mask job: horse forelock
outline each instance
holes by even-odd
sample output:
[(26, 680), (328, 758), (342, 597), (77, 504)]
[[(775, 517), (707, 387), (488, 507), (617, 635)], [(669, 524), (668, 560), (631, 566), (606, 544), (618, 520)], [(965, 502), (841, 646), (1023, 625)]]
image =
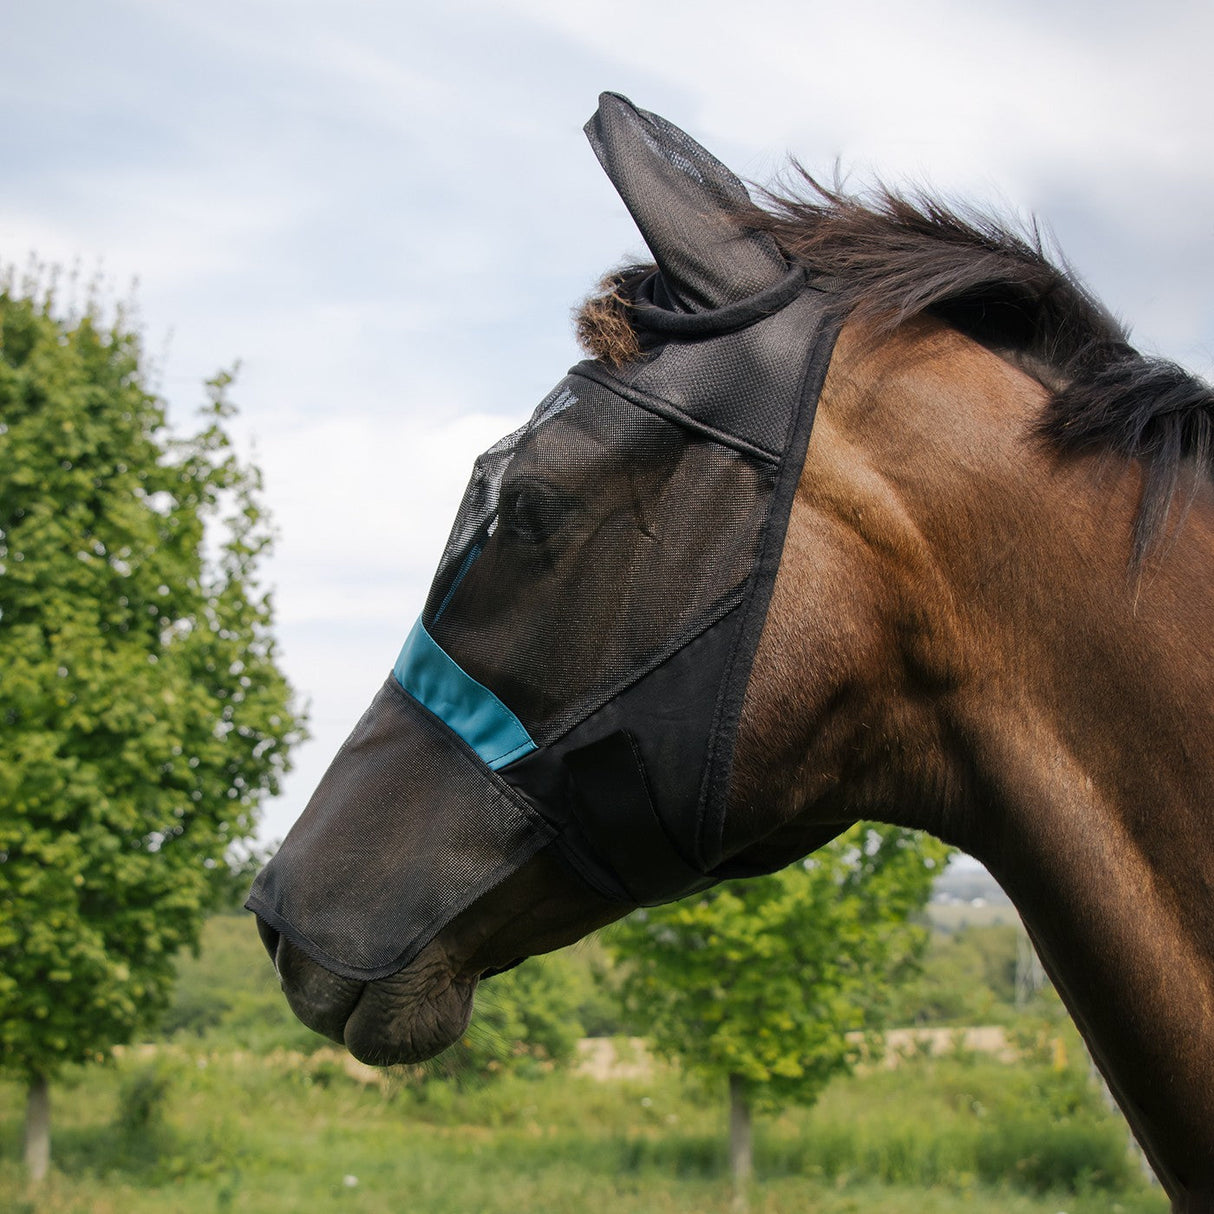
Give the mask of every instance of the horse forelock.
[[(1134, 530), (1133, 563), (1137, 567), (1163, 534), (1179, 487), (1214, 480), (1214, 389), (1174, 363), (1139, 353), (1129, 345), (1125, 329), (1083, 284), (1063, 259), (1051, 260), (1036, 222), (1022, 223), (944, 202), (925, 193), (903, 193), (881, 185), (856, 195), (824, 185), (794, 162), (798, 183), (786, 192), (762, 191), (765, 204), (738, 212), (741, 227), (770, 233), (790, 260), (804, 265), (813, 275), (829, 278), (840, 309), (887, 333), (920, 314), (934, 314), (1039, 380), (1051, 393), (1037, 430), (1059, 454), (1107, 454), (1140, 461), (1144, 467), (1143, 490)], [(631, 294), (654, 266), (632, 264), (608, 275), (576, 314), (579, 341), (589, 353), (619, 366), (640, 356), (644, 347), (631, 320)]]

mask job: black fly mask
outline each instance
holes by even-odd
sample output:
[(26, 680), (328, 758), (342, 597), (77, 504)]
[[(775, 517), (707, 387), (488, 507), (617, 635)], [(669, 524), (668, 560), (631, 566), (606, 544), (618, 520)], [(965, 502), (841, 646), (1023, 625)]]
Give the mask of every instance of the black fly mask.
[(621, 903), (662, 903), (744, 871), (722, 853), (723, 819), (738, 722), (836, 329), (829, 297), (788, 264), (770, 236), (742, 231), (734, 215), (748, 198), (739, 180), (682, 131), (606, 93), (586, 130), (596, 153), (640, 228), (659, 268), (641, 287), (631, 315), (648, 352), (622, 370), (584, 361), (552, 390), (527, 424), (479, 457), (425, 605), (388, 679), (334, 760), (300, 819), (254, 886), (247, 906), (321, 965), (346, 977), (371, 980), (400, 970), (457, 914), (547, 846), (596, 890)]

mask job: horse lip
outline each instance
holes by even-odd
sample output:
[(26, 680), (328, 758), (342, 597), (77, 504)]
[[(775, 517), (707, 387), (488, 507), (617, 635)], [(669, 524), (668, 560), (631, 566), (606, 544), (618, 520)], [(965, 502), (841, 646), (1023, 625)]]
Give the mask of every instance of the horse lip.
[(473, 995), (478, 981), (477, 976), (460, 974), (443, 966), (437, 956), (430, 965), (364, 984), (354, 1005), (348, 1010), (343, 1031), (343, 1044), (357, 1059), (375, 1066), (419, 1062), (434, 1056), (458, 1041), (466, 1030), (472, 1010)]
[(272, 959), (280, 986), (295, 1016), (310, 1029), (339, 1043), (343, 1040), (345, 1024), (361, 997), (366, 983), (338, 975), (317, 962), (281, 933), (258, 918), (259, 934)]
[[(331, 971), (281, 933), (258, 917), (258, 933), (273, 962), (279, 983), (296, 1017), (314, 1031), (346, 1047), (357, 1059), (375, 1065), (415, 1062), (431, 1057), (459, 1039), (467, 1025), (474, 990), (482, 974), (470, 965), (455, 963), (449, 952), (435, 941), (399, 972), (373, 981), (345, 978)], [(488, 970), (497, 974), (522, 962), (523, 956)]]

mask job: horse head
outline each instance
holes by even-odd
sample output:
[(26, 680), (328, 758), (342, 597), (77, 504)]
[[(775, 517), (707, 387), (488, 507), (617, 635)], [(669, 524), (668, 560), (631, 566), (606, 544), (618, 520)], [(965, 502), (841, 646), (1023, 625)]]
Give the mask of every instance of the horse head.
[[(1173, 1197), (1214, 1192), (1214, 950), (1207, 801), (1214, 770), (1211, 718), (1214, 513), (1210, 482), (1211, 393), (1203, 384), (1132, 351), (1107, 313), (1035, 248), (993, 224), (889, 195), (870, 207), (831, 192), (763, 212), (729, 171), (679, 129), (609, 93), (587, 129), (596, 153), (644, 235), (656, 264), (619, 273), (581, 316), (595, 358), (572, 368), (525, 425), (479, 458), (421, 616), (388, 678), (249, 898), (296, 1014), (370, 1062), (414, 1061), (436, 1054), (463, 1034), (480, 978), (573, 940), (632, 909), (789, 864), (863, 817), (928, 829), (984, 860), (1016, 901), (1060, 990)], [(1186, 519), (1169, 505), (1187, 487)]]

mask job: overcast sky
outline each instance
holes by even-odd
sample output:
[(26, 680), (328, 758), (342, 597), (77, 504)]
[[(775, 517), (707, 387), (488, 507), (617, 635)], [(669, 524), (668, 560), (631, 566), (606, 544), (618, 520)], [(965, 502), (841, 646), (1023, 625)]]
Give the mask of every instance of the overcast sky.
[(1026, 2), (982, 5), (944, 0), (769, 3), (535, 0), (377, 3), (372, 0), (60, 0), (52, 5), (0, 0), (0, 260), (22, 264), (30, 256), (104, 271), (122, 295), (136, 278), (142, 322), (174, 424), (189, 427), (204, 378), (239, 359), (240, 438), (266, 472), (266, 497), (281, 536), (266, 578), (275, 586), (282, 660), (299, 695), (311, 703), (312, 739), (262, 826), (262, 838), (281, 837), (391, 665), (418, 611), (475, 453), (520, 420), (577, 357), (568, 314), (606, 269), (642, 248), (580, 131), (602, 89), (620, 91), (682, 126), (747, 179), (770, 182), (791, 152), (822, 175), (840, 163), (858, 183), (878, 175), (1043, 219), (1084, 279), (1131, 326), (1136, 341), (1209, 377), (1214, 364), (1214, 142), (1208, 57), (1214, 34), (1210, 3)]

